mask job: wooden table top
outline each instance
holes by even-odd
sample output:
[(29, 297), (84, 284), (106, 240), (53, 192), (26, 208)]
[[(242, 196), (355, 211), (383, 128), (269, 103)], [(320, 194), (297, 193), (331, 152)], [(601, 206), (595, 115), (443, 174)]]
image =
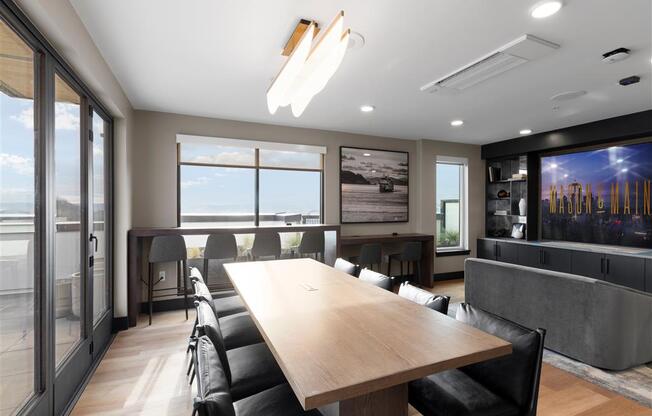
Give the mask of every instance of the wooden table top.
[(400, 233), (395, 235), (391, 234), (367, 235), (344, 235), (340, 236), (340, 244), (345, 245), (361, 244), (374, 242), (385, 243), (399, 241), (422, 241), (435, 240), (433, 235), (418, 233)]
[(225, 264), (225, 269), (235, 288), (242, 298), (304, 409), (310, 409), (394, 386), (444, 370), (458, 367), (511, 353), (511, 344), (505, 341), (379, 288), (311, 259), (284, 260)]

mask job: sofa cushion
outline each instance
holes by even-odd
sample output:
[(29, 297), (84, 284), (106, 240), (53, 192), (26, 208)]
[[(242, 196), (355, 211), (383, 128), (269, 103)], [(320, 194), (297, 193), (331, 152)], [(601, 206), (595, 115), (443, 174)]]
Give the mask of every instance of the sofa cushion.
[(491, 389), (495, 393), (512, 401), (520, 408), (525, 409), (530, 403), (540, 358), (539, 357), (542, 341), (540, 333), (520, 326), (497, 316), (463, 303), (458, 308), (456, 319), (510, 342), (512, 346), (512, 354), (459, 368), (460, 370), (475, 380)]
[(519, 409), (515, 404), (495, 394), (460, 370), (454, 369), (435, 374), (409, 383), (409, 403), (424, 416), (511, 416), (519, 414)]
[(225, 347), (227, 350), (253, 344), (263, 342), (263, 339), (248, 311), (229, 315), (218, 319), (223, 338)]
[(232, 398), (236, 401), (260, 392), (264, 390), (285, 382), (285, 377), (268, 347), (263, 343), (259, 343), (226, 351), (226, 353), (231, 373), (231, 381), (230, 385)]
[(284, 383), (238, 401), (234, 404), (237, 416), (258, 416), (262, 415), (269, 416), (318, 416), (322, 414), (317, 410), (304, 411), (296, 398), (295, 394), (287, 383)]

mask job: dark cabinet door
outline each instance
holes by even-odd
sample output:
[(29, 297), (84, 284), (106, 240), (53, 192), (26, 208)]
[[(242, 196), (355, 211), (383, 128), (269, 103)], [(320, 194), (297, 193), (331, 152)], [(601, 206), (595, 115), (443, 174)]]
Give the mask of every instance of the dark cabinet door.
[(541, 248), (541, 267), (545, 269), (559, 272), (570, 273), (571, 271), (571, 251), (562, 249), (552, 248)]
[(536, 246), (524, 244), (518, 244), (518, 263), (524, 266), (540, 268), (541, 266), (542, 252), (542, 248)]
[(509, 263), (518, 263), (518, 245), (520, 244), (498, 241), (496, 243), (496, 260)]
[(572, 251), (571, 256), (571, 273), (597, 279), (604, 280), (604, 254), (585, 251)]
[(620, 256), (607, 254), (605, 268), (605, 280), (617, 284), (640, 290), (645, 290), (645, 259), (637, 257), (625, 256)]
[(492, 240), (478, 239), (477, 242), (477, 257), (484, 259), (496, 260), (496, 242)]
[(645, 286), (645, 290), (648, 292), (652, 293), (652, 259), (648, 259), (646, 262), (646, 271)]

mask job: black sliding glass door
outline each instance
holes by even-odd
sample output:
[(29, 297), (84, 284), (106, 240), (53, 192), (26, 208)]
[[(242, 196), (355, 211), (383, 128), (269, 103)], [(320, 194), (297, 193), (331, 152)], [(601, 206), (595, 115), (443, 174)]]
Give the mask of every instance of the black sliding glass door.
[(90, 370), (110, 341), (112, 317), (112, 151), (112, 120), (80, 81), (12, 4), (4, 2), (0, 4), (0, 415), (57, 415), (65, 413)]

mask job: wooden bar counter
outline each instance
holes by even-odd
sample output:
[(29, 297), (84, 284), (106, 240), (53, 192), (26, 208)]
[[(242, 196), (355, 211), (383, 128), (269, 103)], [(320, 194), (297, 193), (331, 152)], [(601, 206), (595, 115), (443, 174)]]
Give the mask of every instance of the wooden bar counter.
[[(334, 252), (332, 256), (339, 256), (340, 225), (284, 225), (278, 226), (222, 227), (218, 228), (212, 227), (207, 228), (191, 227), (143, 228), (135, 228), (128, 231), (128, 288), (128, 314), (129, 328), (136, 325), (142, 299), (142, 287), (141, 274), (146, 257), (144, 251), (147, 242), (156, 236), (175, 235), (197, 235), (220, 234), (255, 234), (261, 232), (271, 232), (288, 233), (314, 231), (335, 232), (335, 240), (331, 243)], [(327, 238), (327, 253), (329, 248), (329, 238)]]

